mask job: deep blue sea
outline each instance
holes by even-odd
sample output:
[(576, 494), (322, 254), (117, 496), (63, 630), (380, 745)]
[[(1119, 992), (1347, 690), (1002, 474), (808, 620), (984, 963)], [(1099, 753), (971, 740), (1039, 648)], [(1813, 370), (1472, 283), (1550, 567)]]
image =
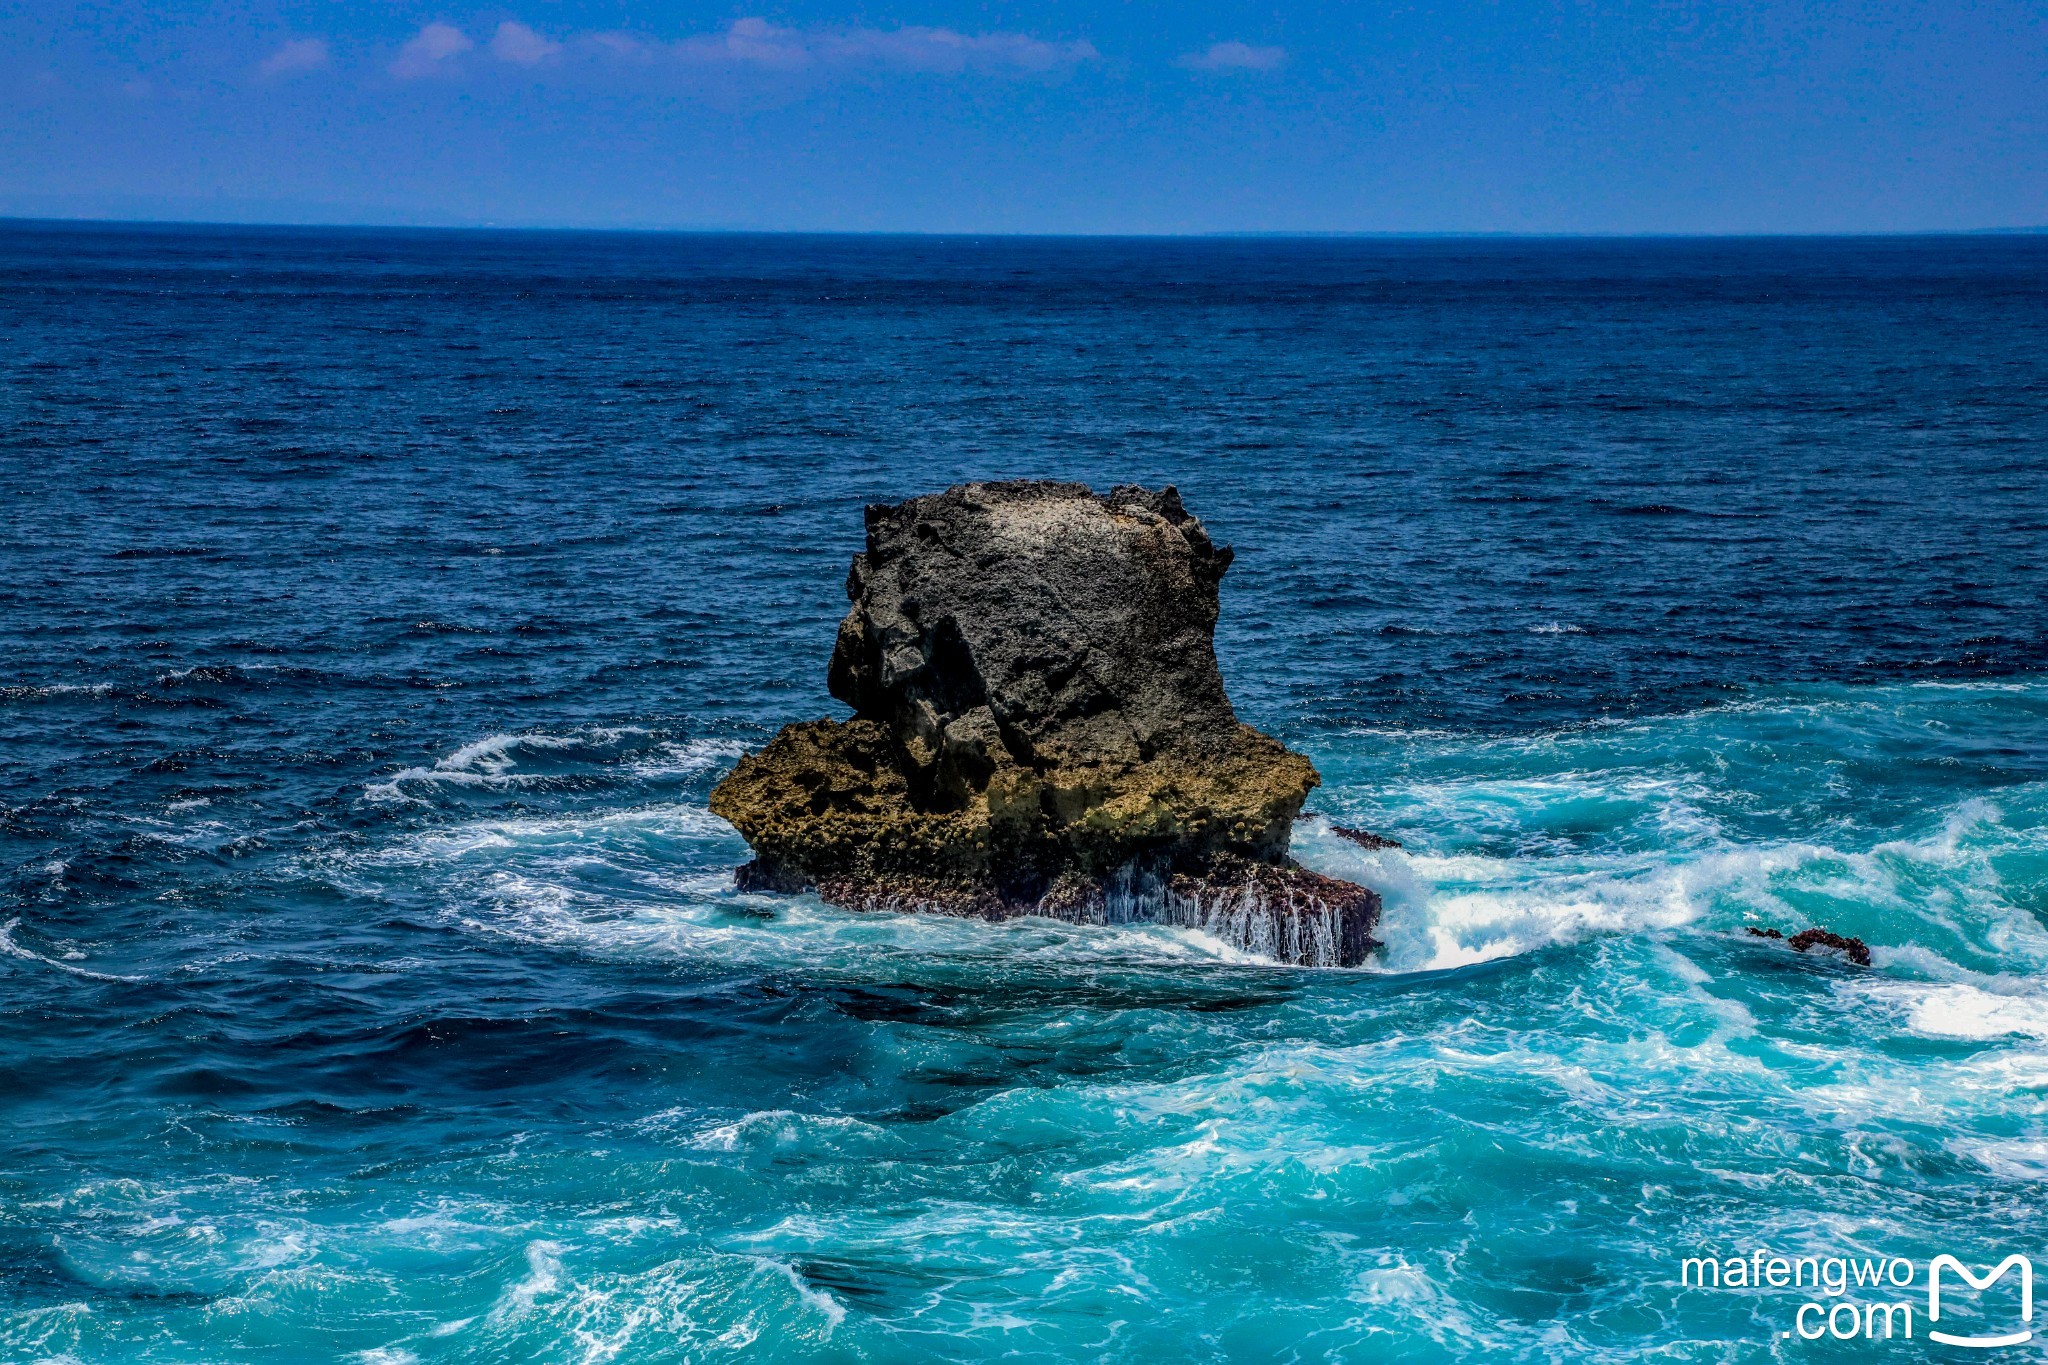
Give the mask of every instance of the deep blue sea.
[[(1718, 240), (1031, 240), (210, 229), (15, 224), (0, 231), (0, 1359), (10, 1361), (1708, 1361), (1860, 1359), (1913, 1346), (1784, 1337), (1813, 1290), (1681, 1286), (1681, 1257), (2048, 1256), (2048, 237)], [(861, 914), (729, 888), (744, 845), (704, 804), (717, 776), (786, 721), (843, 714), (823, 684), (862, 506), (980, 477), (1171, 483), (1236, 555), (1218, 645), (1239, 713), (1311, 755), (1323, 774), (1297, 854), (1386, 894), (1383, 959), (1365, 971), (1282, 969), (1186, 931)], [(1747, 935), (1814, 924), (1870, 941), (1870, 969)], [(1396, 836), (1405, 848), (1370, 855), (1328, 834), (1330, 819)], [(2011, 1319), (1986, 1290), (1943, 1321)]]

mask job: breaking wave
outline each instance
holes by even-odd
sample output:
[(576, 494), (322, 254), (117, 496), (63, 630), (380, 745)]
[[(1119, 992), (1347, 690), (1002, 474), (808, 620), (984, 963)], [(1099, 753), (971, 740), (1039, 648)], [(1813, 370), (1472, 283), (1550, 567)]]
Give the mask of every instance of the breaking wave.
[[(1907, 787), (1957, 741), (1936, 738), (1928, 752), (1883, 753), (1917, 725), (1912, 712), (1958, 705), (1944, 732), (1970, 734), (1974, 707), (2039, 717), (2039, 693), (1999, 686), (1892, 688), (1891, 705), (1857, 694), (1726, 707), (1670, 718), (1509, 739), (1373, 731), (1354, 749), (1334, 736), (1315, 754), (1329, 778), (1317, 802), (1346, 821), (1401, 835), (1404, 848), (1368, 852), (1332, 835), (1319, 815), (1297, 829), (1295, 854), (1314, 869), (1376, 887), (1386, 900), (1376, 971), (1440, 972), (1613, 935), (1692, 929), (1734, 935), (1753, 925), (1789, 932), (1816, 924), (1870, 941), (1881, 964), (1922, 975), (1963, 977), (2048, 967), (2048, 935), (2028, 900), (2048, 849), (2048, 782), (1997, 783), (1945, 803), (1881, 789), (1867, 795), (1910, 816), (1898, 824), (1838, 810), (1843, 767), (1886, 760), (1892, 785)], [(697, 799), (572, 816), (482, 820), (417, 830), (360, 864), (447, 878), (467, 924), (478, 930), (676, 955), (807, 956), (842, 938), (868, 946), (899, 940), (907, 951), (1016, 951), (1020, 934), (1092, 958), (1117, 946), (1142, 954), (1259, 960), (1245, 937), (1136, 921), (1097, 931), (1037, 921), (1007, 926), (830, 908), (811, 900), (739, 894), (726, 878), (745, 846)], [(514, 790), (563, 775), (562, 756), (615, 745), (622, 730), (574, 736), (499, 735), (462, 746), (431, 767), (399, 773), (389, 785), (452, 779)], [(743, 748), (731, 740), (665, 743), (632, 761), (627, 774), (710, 778)], [(1786, 733), (1827, 756), (1809, 765), (1778, 760)], [(1876, 723), (1858, 739), (1859, 717)]]

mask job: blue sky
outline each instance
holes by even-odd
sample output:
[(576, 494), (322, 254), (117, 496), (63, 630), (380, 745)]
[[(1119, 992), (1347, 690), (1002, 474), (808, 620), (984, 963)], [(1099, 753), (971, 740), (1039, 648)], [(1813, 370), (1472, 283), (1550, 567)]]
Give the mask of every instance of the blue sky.
[(615, 0), (523, 0), (507, 7), (386, 0), (0, 0), (0, 213), (267, 221), (1002, 232), (1406, 231), (1707, 232), (1965, 229), (2048, 224), (2048, 2), (1954, 0), (1651, 3), (1640, 0), (1415, 0), (1313, 5), (1081, 0), (1038, 4), (638, 4)]

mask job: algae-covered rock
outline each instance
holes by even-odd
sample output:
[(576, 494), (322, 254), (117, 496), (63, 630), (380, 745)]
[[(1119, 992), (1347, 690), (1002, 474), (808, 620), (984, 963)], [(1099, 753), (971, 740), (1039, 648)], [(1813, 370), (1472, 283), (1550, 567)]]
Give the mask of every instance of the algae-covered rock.
[(1088, 922), (1158, 919), (1214, 931), (1239, 946), (1297, 962), (1352, 966), (1370, 952), (1379, 899), (1365, 888), (1311, 874), (1286, 858), (1291, 826), (1318, 777), (1308, 760), (1235, 719), (1212, 648), (1220, 582), (1232, 552), (1214, 545), (1173, 489), (1118, 488), (1104, 497), (1076, 483), (975, 483), (867, 512), (867, 551), (854, 559), (828, 684), (856, 718), (791, 725), (737, 766), (712, 794), (712, 808), (745, 835), (756, 856), (739, 874), (744, 887), (817, 892), (838, 904), (1001, 916), (1035, 913)]

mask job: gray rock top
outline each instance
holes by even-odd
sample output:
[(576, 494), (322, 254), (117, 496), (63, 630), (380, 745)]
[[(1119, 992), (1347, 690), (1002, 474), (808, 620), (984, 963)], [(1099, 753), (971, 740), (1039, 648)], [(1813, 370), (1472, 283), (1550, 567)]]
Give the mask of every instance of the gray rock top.
[(853, 606), (841, 626), (829, 676), (831, 693), (868, 717), (941, 750), (949, 727), (992, 728), (1013, 759), (1026, 764), (1130, 764), (1161, 754), (1231, 742), (1237, 725), (1212, 648), (1220, 580), (1232, 559), (1230, 548), (1216, 546), (1173, 489), (1120, 487), (1102, 496), (1077, 483), (970, 483), (898, 504), (867, 508), (867, 551), (855, 560), (846, 586)]

